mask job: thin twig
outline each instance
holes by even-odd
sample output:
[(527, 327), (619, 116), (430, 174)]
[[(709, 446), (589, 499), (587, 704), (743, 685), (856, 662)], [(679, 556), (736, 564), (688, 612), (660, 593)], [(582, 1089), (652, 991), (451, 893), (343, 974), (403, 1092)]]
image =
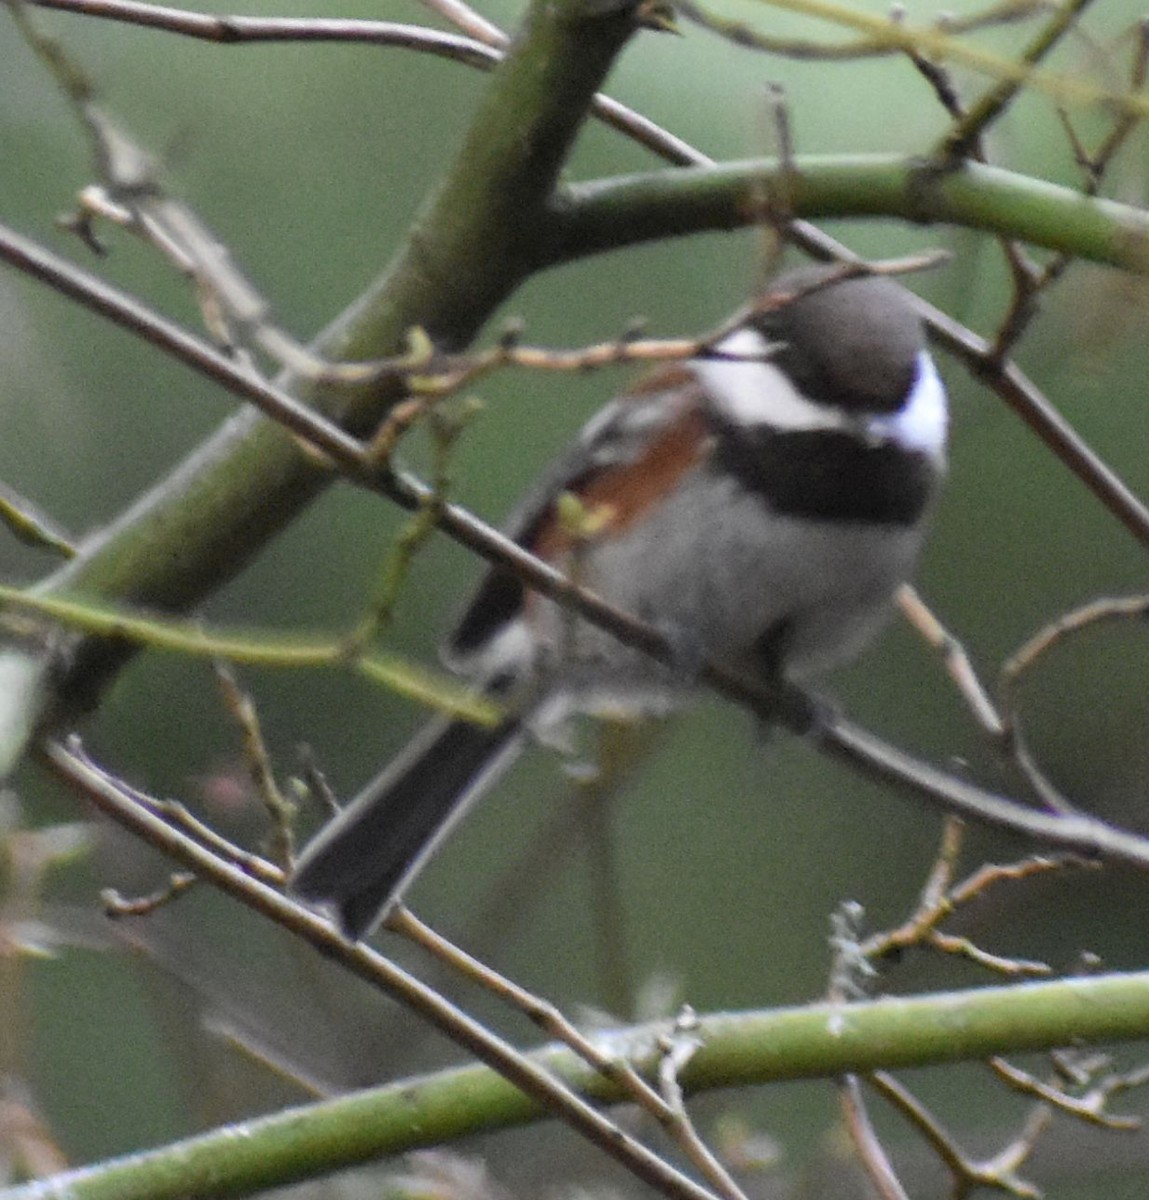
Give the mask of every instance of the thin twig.
[(993, 1188), (1024, 1200), (1039, 1200), (1040, 1193), (1036, 1187), (1016, 1176), (1016, 1169), (1032, 1151), (1036, 1139), (1048, 1124), (1048, 1110), (1043, 1110), (1046, 1115), (1028, 1123), (1024, 1139), (1019, 1138), (1004, 1152), (991, 1160), (978, 1162), (967, 1155), (920, 1100), (889, 1073), (879, 1071), (866, 1077), (866, 1081), (896, 1109), (908, 1123), (920, 1133), (949, 1171), (954, 1181), (954, 1196), (964, 1197), (977, 1187)]
[(866, 1174), (881, 1200), (909, 1200), (908, 1194), (903, 1187), (871, 1122), (858, 1076), (848, 1075), (838, 1081), (838, 1098), (848, 1134)]
[(531, 1022), (549, 1037), (566, 1045), (595, 1070), (625, 1091), (630, 1098), (662, 1124), (669, 1118), (669, 1111), (656, 1090), (640, 1076), (628, 1059), (604, 1050), (591, 1038), (586, 1036), (553, 1004), (511, 980), (432, 929), (404, 905), (399, 904), (390, 909), (385, 920), (386, 929), (410, 940), (457, 974), (472, 981), (524, 1014)]
[(522, 1012), (534, 1024), (553, 1039), (566, 1045), (591, 1067), (617, 1086), (666, 1131), (716, 1192), (728, 1200), (747, 1200), (739, 1188), (695, 1131), (687, 1115), (680, 1090), (668, 1097), (664, 1086), (662, 1094), (640, 1076), (628, 1059), (613, 1051), (607, 1051), (571, 1023), (555, 1005), (500, 974), (429, 927), (401, 904), (388, 913), (386, 928), (408, 938), (456, 972), (473, 981)]
[(902, 614), (925, 641), (941, 655), (946, 670), (976, 721), (991, 738), (1000, 741), (1004, 731), (1003, 723), (988, 693), (979, 678), (968, 653), (960, 641), (946, 628), (912, 585), (904, 583), (897, 595), (897, 603)]
[(117, 786), (127, 799), (149, 811), (159, 819), (202, 847), (207, 852), (236, 867), (246, 875), (272, 888), (282, 888), (286, 878), (283, 868), (260, 855), (248, 851), (225, 838), (195, 815), (182, 803), (155, 797), (134, 788), (123, 779), (116, 779)]
[(1062, 642), (1099, 624), (1117, 621), (1141, 621), (1149, 617), (1149, 596), (1137, 595), (1127, 597), (1103, 598), (1069, 611), (1043, 627), (1008, 658), (1001, 670), (999, 686), (1004, 697), (1011, 699), (1023, 676), (1032, 671), (1041, 658)]
[(269, 844), (273, 861), (286, 868), (291, 864), (294, 851), (294, 827), (296, 809), (279, 787), (253, 698), (240, 685), (234, 670), (225, 662), (217, 661), (215, 665), (216, 679), (227, 710), (241, 732), (243, 755), (250, 777), (261, 800), (271, 825)]
[(999, 1057), (993, 1057), (989, 1064), (997, 1076), (1016, 1092), (1042, 1101), (1056, 1110), (1102, 1128), (1126, 1132), (1136, 1131), (1142, 1127), (1141, 1119), (1134, 1116), (1109, 1114), (1104, 1110), (1112, 1096), (1130, 1088), (1144, 1086), (1147, 1074), (1142, 1070), (1126, 1075), (1115, 1073), (1106, 1075), (1078, 1096), (1070, 1095), (1059, 1087), (1045, 1082)]
[(906, 52), (909, 60), (932, 88), (937, 99), (952, 120), (959, 120), (965, 115), (965, 109), (953, 80), (951, 73), (941, 64), (933, 61), (915, 50), (911, 49)]
[(1050, 811), (1066, 813), (1074, 810), (1052, 784), (1038, 766), (1026, 744), (1015, 712), (1007, 719), (1002, 717), (978, 677), (968, 654), (959, 641), (946, 629), (908, 583), (899, 590), (897, 600), (902, 613), (927, 642), (941, 653), (948, 672), (980, 726), (993, 740), (998, 749), (1012, 761), (1030, 785), (1035, 795)]
[(657, 1071), (660, 1091), (669, 1113), (669, 1119), (664, 1123), (667, 1131), (686, 1156), (706, 1178), (718, 1195), (730, 1200), (747, 1200), (745, 1193), (700, 1136), (687, 1109), (679, 1075), (703, 1044), (697, 1034), (697, 1016), (689, 1006), (684, 1006), (674, 1020), (673, 1028), (659, 1039), (659, 1061)]
[(51, 518), (38, 509), (36, 505), (7, 485), (0, 484), (0, 519), (17, 539), (24, 544), (49, 550), (65, 559), (74, 557), (77, 551), (75, 542), (67, 532)]
[(311, 747), (305, 744), (299, 747), (298, 752), (299, 765), (295, 785), (301, 796), (319, 805), (326, 818), (334, 817), (341, 809), (334, 789), (319, 765), (315, 754)]
[(977, 31), (994, 26), (1016, 23), (1049, 11), (1057, 0), (1000, 0), (984, 9), (960, 14), (948, 12), (939, 15), (937, 22), (939, 29), (956, 34)]
[[(995, 336), (994, 353), (1001, 360), (1016, 345), (1037, 313), (1039, 296), (1061, 278), (1073, 261), (1070, 255), (1058, 252), (1040, 269), (1025, 258), (1012, 263), (1015, 294), (1009, 310)], [(1109, 131), (1102, 139), (1096, 151), (1090, 153), (1080, 140), (1064, 106), (1059, 105), (1057, 111), (1075, 158), (1085, 175), (1083, 195), (1098, 196), (1112, 161), (1142, 120), (1140, 116), (1126, 112), (1118, 112)], [(1139, 93), (1144, 87), (1149, 66), (1149, 22), (1143, 20), (1137, 23), (1137, 47), (1131, 67), (1130, 91)]]
[(871, 963), (914, 946), (929, 946), (941, 952), (962, 957), (996, 973), (1019, 978), (1045, 977), (1053, 972), (1045, 962), (996, 955), (981, 948), (967, 938), (943, 932), (939, 927), (956, 912), (1000, 883), (1022, 881), (1038, 874), (1073, 866), (1088, 865), (1089, 860), (1074, 858), (1032, 857), (1009, 864), (985, 864), (961, 882), (955, 883), (954, 877), (964, 835), (964, 826), (951, 816), (945, 823), (940, 847), (921, 892), (914, 912), (898, 927), (876, 933), (854, 945), (845, 944), (851, 952), (848, 959), (841, 953), (840, 959), (857, 963)]
[(112, 919), (150, 916), (160, 908), (178, 899), (199, 881), (198, 876), (191, 872), (174, 872), (170, 877), (166, 885), (148, 895), (128, 898), (115, 889), (107, 888), (100, 892), (105, 915)]
[(1051, 650), (1062, 642), (1096, 625), (1116, 621), (1143, 621), (1149, 614), (1149, 596), (1101, 599), (1063, 614), (1031, 637), (1005, 661), (999, 674), (998, 689), (1002, 704), (1005, 736), (1014, 760), (1024, 772), (1045, 805), (1052, 813), (1069, 814), (1077, 810), (1052, 783), (1041, 769), (1030, 751), (1024, 735), (1018, 693), (1025, 678)]
[(419, 51), (489, 69), (501, 59), (501, 55), (480, 39), (462, 37), (425, 27), (383, 21), (318, 18), (269, 18), (205, 14), (133, 0), (26, 0), (35, 7), (79, 14), (90, 18), (107, 19), (225, 45), (268, 42), (345, 42), (392, 46)]

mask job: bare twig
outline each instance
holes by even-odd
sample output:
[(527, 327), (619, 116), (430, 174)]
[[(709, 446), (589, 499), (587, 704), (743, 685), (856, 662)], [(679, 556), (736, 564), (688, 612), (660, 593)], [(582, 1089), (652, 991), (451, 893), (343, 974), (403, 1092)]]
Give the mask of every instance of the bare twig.
[(881, 1200), (910, 1200), (903, 1187), (891, 1163), (871, 1122), (863, 1093), (857, 1077), (849, 1074), (838, 1082), (838, 1094), (847, 1132), (865, 1172)]
[[(1014, 294), (1009, 313), (998, 330), (993, 349), (995, 361), (1000, 364), (1016, 340), (1006, 335), (1016, 327), (1017, 337), (1036, 313), (1036, 281), (1038, 273), (1019, 242), (1001, 237), (999, 243), (1014, 282)], [(912, 49), (907, 53), (914, 65), (932, 87), (939, 102), (950, 116), (955, 128), (964, 128), (969, 121), (970, 113), (961, 98), (949, 72), (942, 64), (933, 62)], [(990, 161), (981, 129), (972, 132), (962, 156), (983, 163)], [(1054, 17), (1054, 23), (1058, 21), (1059, 13)]]
[(298, 792), (305, 798), (317, 803), (328, 818), (332, 817), (338, 813), (340, 808), (335, 791), (319, 765), (314, 752), (310, 746), (304, 745), (298, 749), (299, 766), (297, 775), (294, 782)]
[(964, 646), (941, 622), (912, 585), (904, 584), (898, 591), (897, 602), (903, 615), (926, 642), (941, 655), (945, 668), (978, 724), (993, 739), (1000, 741), (1004, 731), (1003, 723), (987, 691), (981, 683), (970, 657)]
[(714, 1188), (716, 1194), (730, 1200), (747, 1200), (745, 1193), (700, 1136), (688, 1112), (679, 1078), (680, 1073), (702, 1044), (697, 1035), (697, 1018), (690, 1006), (683, 1006), (675, 1019), (672, 1029), (659, 1039), (659, 1060), (658, 1069), (659, 1089), (669, 1114), (663, 1125), (677, 1145)]
[(1127, 1090), (1144, 1086), (1149, 1080), (1149, 1072), (1144, 1067), (1128, 1073), (1107, 1073), (1094, 1083), (1091, 1072), (1085, 1083), (1083, 1094), (1074, 1096), (1055, 1084), (1045, 1082), (999, 1057), (990, 1060), (990, 1065), (996, 1075), (1013, 1090), (1044, 1102), (1057, 1111), (1107, 1129), (1130, 1132), (1140, 1129), (1143, 1121), (1137, 1117), (1107, 1113), (1106, 1107), (1113, 1096)]
[(105, 914), (111, 919), (150, 916), (158, 909), (176, 900), (198, 882), (198, 876), (191, 872), (176, 872), (171, 875), (167, 884), (149, 895), (127, 898), (114, 888), (107, 888), (100, 892)]
[[(959, 96), (947, 69), (910, 47), (908, 55), (933, 88), (938, 99), (954, 121), (950, 132), (937, 151), (940, 158), (950, 164), (965, 158), (988, 162), (984, 136), (991, 123), (1000, 118), (1020, 93), (1026, 78), (1003, 79), (967, 108)], [(1064, 254), (1055, 255), (1044, 268), (1037, 267), (1019, 242), (1005, 238), (999, 241), (1014, 285), (1010, 306), (994, 337), (991, 353), (992, 362), (1000, 365), (1037, 314), (1039, 295), (1061, 276), (1071, 260)], [(1020, 57), (1020, 63), (1032, 69), (1068, 34), (1077, 27), (1080, 15), (1089, 0), (1074, 1), (1055, 8), (1051, 18)], [(1132, 128), (1140, 118), (1124, 111), (1116, 119)]]
[(591, 1067), (623, 1089), (633, 1101), (662, 1122), (667, 1114), (657, 1092), (638, 1073), (628, 1060), (604, 1049), (570, 1022), (555, 1005), (509, 979), (441, 935), (423, 922), (405, 905), (396, 905), (389, 912), (385, 921), (385, 928), (410, 940), (455, 972), (476, 983), (522, 1013), (548, 1036), (568, 1046)]
[(245, 850), (221, 835), (197, 817), (182, 803), (152, 796), (134, 788), (124, 780), (117, 778), (114, 783), (126, 799), (142, 807), (169, 826), (200, 846), (207, 852), (232, 865), (250, 877), (270, 887), (283, 887), (285, 880), (283, 868), (263, 857)]
[(779, 37), (765, 33), (742, 21), (725, 17), (709, 10), (691, 0), (680, 0), (676, 7), (685, 18), (738, 46), (797, 60), (830, 61), (847, 61), (891, 55), (899, 49), (886, 38), (881, 36), (864, 36), (837, 43), (805, 39)]
[(944, 953), (963, 958), (998, 975), (1019, 980), (1047, 977), (1053, 974), (1051, 966), (1043, 961), (994, 954), (985, 950), (967, 938), (948, 934), (933, 929), (928, 936), (928, 941), (931, 946)]
[(965, 958), (989, 970), (1011, 977), (1038, 977), (1051, 975), (1051, 968), (1043, 962), (1005, 957), (988, 952), (968, 939), (943, 932), (939, 926), (957, 911), (1000, 883), (1021, 881), (1042, 873), (1087, 864), (1088, 860), (1073, 858), (1032, 857), (1011, 864), (985, 864), (960, 883), (953, 881), (963, 839), (963, 825), (952, 817), (945, 822), (941, 844), (913, 914), (898, 927), (874, 934), (858, 944), (854, 952), (856, 959), (870, 963), (913, 946), (928, 946), (941, 952)]
[(1011, 655), (1002, 668), (999, 683), (1003, 696), (1012, 701), (1015, 691), (1023, 676), (1033, 670), (1040, 659), (1061, 642), (1096, 625), (1116, 621), (1142, 621), (1149, 615), (1149, 596), (1135, 596), (1100, 599), (1066, 613), (1042, 628)]
[[(946, 252), (932, 251), (887, 260), (842, 262), (837, 272), (790, 291), (766, 291), (742, 306), (717, 326), (699, 337), (667, 339), (644, 338), (632, 327), (623, 330), (616, 338), (569, 350), (521, 345), (522, 326), (512, 321), (488, 349), (454, 354), (439, 353), (420, 331), (413, 331), (412, 345), (403, 356), (371, 362), (330, 364), (320, 369), (319, 377), (335, 381), (360, 382), (393, 376), (418, 398), (450, 395), (495, 371), (511, 367), (549, 372), (578, 373), (633, 363), (660, 363), (698, 357), (749, 362), (775, 353), (769, 348), (761, 356), (721, 350), (720, 343), (754, 316), (783, 308), (805, 295), (822, 290), (855, 275), (895, 276), (932, 269), (948, 259)], [(382, 461), (406, 428), (426, 410), (421, 404), (392, 418), (399, 430), (384, 425), (373, 440), (373, 453)]]
[(271, 824), (269, 843), (272, 860), (287, 869), (290, 865), (294, 851), (294, 827), (296, 808), (279, 787), (253, 699), (241, 686), (232, 668), (224, 662), (218, 660), (215, 666), (216, 679), (227, 710), (241, 732), (243, 753), (251, 779), (262, 802)]
[[(1065, 108), (1059, 106), (1058, 112), (1078, 164), (1086, 175), (1083, 191), (1088, 195), (1095, 195), (1099, 193), (1108, 166), (1141, 121), (1135, 114), (1117, 113), (1110, 129), (1093, 152), (1088, 152), (1080, 140)], [(1130, 69), (1130, 91), (1143, 92), (1149, 75), (1149, 18), (1142, 18), (1134, 24), (1135, 47)]]
[(1020, 22), (1049, 11), (1054, 6), (1055, 0), (1000, 0), (982, 9), (960, 14), (949, 12), (940, 14), (937, 20), (938, 27), (947, 32), (957, 34), (976, 31), (995, 26)]
[(240, 368), (234, 360), (160, 315), (154, 309), (6, 227), (0, 226), (0, 259), (182, 361), (231, 392), (261, 406), (271, 417), (324, 457), (345, 466), (363, 459), (362, 445), (356, 439), (288, 393), (263, 382)]
[(906, 51), (909, 60), (931, 87), (937, 99), (953, 121), (961, 120), (965, 113), (965, 109), (951, 74), (943, 65), (932, 60), (915, 50), (911, 49)]
[(719, 1195), (731, 1200), (746, 1200), (741, 1191), (694, 1130), (686, 1114), (680, 1091), (668, 1097), (664, 1086), (661, 1094), (640, 1076), (628, 1059), (583, 1034), (552, 1004), (499, 973), (435, 932), (404, 906), (397, 906), (386, 918), (386, 928), (409, 938), (450, 968), (479, 984), (523, 1013), (548, 1036), (568, 1046), (590, 1066), (616, 1085), (667, 1132)]
[(225, 45), (268, 42), (345, 42), (392, 46), (419, 51), (489, 69), (502, 57), (480, 38), (466, 38), (425, 27), (371, 20), (312, 18), (269, 18), (207, 14), (133, 0), (26, 0), (36, 7), (79, 14), (90, 18), (107, 19)]
[(74, 541), (56, 522), (41, 511), (28, 499), (6, 485), (0, 483), (0, 519), (17, 539), (27, 545), (48, 549), (63, 558), (72, 558), (76, 552)]
[(1097, 625), (1114, 621), (1143, 621), (1149, 613), (1149, 596), (1101, 599), (1066, 613), (1040, 630), (1008, 658), (1000, 670), (998, 686), (1004, 716), (1004, 735), (1014, 757), (1049, 810), (1064, 814), (1075, 812), (1074, 807), (1049, 780), (1032, 755), (1025, 740), (1018, 697), (1018, 691), (1025, 677), (1034, 670), (1042, 658), (1061, 642)]
[(1002, 864), (988, 863), (982, 865), (963, 881), (954, 885), (950, 892), (951, 903), (956, 907), (962, 906), (979, 897), (991, 888), (1003, 882), (1019, 882), (1049, 872), (1071, 868), (1090, 869), (1097, 865), (1087, 860), (1072, 858), (1051, 858), (1035, 856), (1015, 862)]
[[(326, 366), (302, 344), (270, 321), (270, 306), (232, 260), (228, 250), (186, 202), (167, 194), (151, 157), (96, 104), (96, 89), (78, 62), (31, 18), (27, 0), (5, 0), (21, 33), (55, 80), (89, 139), (100, 182), (81, 191), (79, 212), (65, 221), (92, 249), (102, 249), (92, 224), (98, 216), (138, 234), (193, 283), (206, 327), (220, 347), (236, 355), (240, 339), (250, 339), (275, 361), (307, 377), (317, 377)], [(306, 29), (323, 40), (339, 40), (368, 32), (361, 22), (255, 22), (247, 18), (207, 17), (121, 0), (100, 0), (78, 9), (90, 16), (108, 16), (223, 42), (298, 39)], [(372, 27), (373, 41), (421, 49), (487, 66), (499, 58), (486, 48), (432, 31), (387, 24)]]
[(954, 1196), (962, 1200), (978, 1187), (992, 1188), (1023, 1200), (1038, 1200), (1040, 1193), (1037, 1188), (1017, 1175), (1017, 1168), (1028, 1158), (1039, 1135), (1048, 1126), (1048, 1110), (1040, 1110), (1027, 1124), (1024, 1134), (993, 1159), (978, 1162), (967, 1155), (918, 1098), (888, 1072), (876, 1072), (867, 1077), (867, 1082), (895, 1108), (922, 1136), (950, 1172), (954, 1182)]

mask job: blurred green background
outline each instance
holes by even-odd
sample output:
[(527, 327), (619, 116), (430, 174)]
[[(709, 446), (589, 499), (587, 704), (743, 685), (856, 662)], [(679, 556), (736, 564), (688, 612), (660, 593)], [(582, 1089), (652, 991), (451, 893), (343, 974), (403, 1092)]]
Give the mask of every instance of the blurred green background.
[[(146, 893), (163, 882), (164, 864), (103, 826), (87, 858), (53, 874), (41, 919), (63, 943), (57, 956), (8, 968), (3, 1008), (24, 1018), (2, 1070), (25, 1078), (59, 1146), (76, 1163), (145, 1146), (306, 1095), (233, 1048), (236, 1038), (330, 1087), (368, 1082), (459, 1057), (381, 1001), (205, 888), (148, 920), (108, 926), (97, 907), (99, 886)], [(329, 322), (380, 270), (457, 143), (485, 79), (467, 68), (403, 52), (362, 47), (214, 46), (118, 25), (45, 14), (130, 131), (163, 158), (168, 181), (218, 233), (291, 331), (304, 340)], [(782, 733), (764, 742), (743, 715), (711, 699), (680, 719), (608, 815), (622, 904), (609, 953), (625, 959), (633, 993), (665, 990), (703, 1010), (802, 1002), (825, 990), (829, 915), (845, 898), (863, 902), (872, 928), (900, 919), (912, 904), (938, 840), (938, 816), (866, 784)], [(0, 476), (78, 533), (101, 524), (174, 464), (234, 408), (231, 399), (146, 347), (11, 271), (0, 274)], [(1095, 597), (1145, 589), (1144, 552), (989, 392), (943, 361), (954, 407), (952, 474), (920, 576), (921, 589), (991, 680), (1003, 657), (1049, 619)], [(557, 858), (523, 861), (533, 834), (575, 800), (555, 757), (532, 752), (441, 853), (410, 896), (418, 913), (571, 1011), (597, 1005), (629, 1018), (603, 960), (588, 858), (597, 843), (574, 836)], [(718, 159), (772, 152), (763, 85), (785, 85), (798, 153), (927, 149), (946, 126), (941, 110), (908, 62), (796, 63), (740, 51), (688, 26), (683, 37), (643, 35), (621, 60), (609, 90)], [(1103, 628), (1055, 651), (1025, 690), (1028, 731), (1048, 774), (1084, 808), (1141, 829), (1149, 790), (1149, 651), (1143, 626)], [(655, 334), (695, 334), (724, 317), (756, 282), (763, 239), (751, 232), (689, 239), (603, 257), (536, 278), (505, 306), (538, 344), (573, 345), (612, 337), (641, 315)], [(1080, 265), (1048, 299), (1018, 358), (1051, 399), (1139, 493), (1149, 492), (1146, 307), (1141, 282)], [(244, 785), (238, 742), (206, 666), (149, 654), (135, 661), (84, 732), (95, 755), (142, 787), (186, 800), (231, 835), (257, 843), (261, 818)], [(186, 285), (148, 250), (109, 230), (110, 257), (96, 263), (53, 223), (92, 176), (85, 142), (60, 97), (5, 18), (0, 18), (0, 217), (196, 327), (198, 316)], [(384, 501), (337, 486), (204, 613), (214, 624), (340, 630), (354, 621), (403, 518)], [(1144, 878), (1108, 869), (1000, 888), (958, 923), (990, 949), (1070, 966), (1088, 949), (1113, 968), (1145, 965), (1149, 889)], [(481, 382), (483, 409), (455, 459), (456, 497), (496, 521), (538, 469), (626, 376), (623, 371), (572, 378), (508, 373)], [(282, 775), (294, 770), (305, 742), (343, 796), (374, 772), (421, 719), (411, 705), (345, 675), (244, 672)], [(855, 718), (904, 746), (991, 785), (1012, 787), (933, 656), (897, 624), (859, 662), (824, 685)], [(914, 288), (978, 331), (992, 331), (1008, 297), (999, 249), (985, 237), (959, 231), (854, 223), (831, 230), (871, 256), (940, 247), (954, 251), (949, 267), (912, 279)], [(832, 1089), (811, 1084), (707, 1100), (705, 1118), (737, 1111), (779, 1143), (781, 1161), (753, 1184), (763, 1195), (819, 1187), (836, 1151)], [(1143, 1195), (1148, 1135), (1088, 1139), (1073, 1130), (1047, 1148), (1034, 1172), (1054, 1197)], [(389, 643), (426, 662), (478, 569), (461, 550), (438, 538), (418, 558)], [(630, 1186), (565, 1132), (536, 1131), (486, 1144), (497, 1177), (529, 1190), (576, 1180)], [(987, 1151), (1011, 1137), (1024, 1109), (974, 1067), (914, 1079), (960, 1135)], [(997, 162), (1075, 186), (1080, 177), (1049, 102), (1027, 97), (990, 139)], [(1101, 5), (1055, 63), (1119, 88), (1130, 45), (1119, 39), (1141, 10), (1124, 0)], [(570, 171), (584, 179), (658, 165), (616, 134), (588, 128)], [(30, 771), (15, 782), (29, 824), (77, 820), (76, 802)], [(911, 954), (884, 984), (909, 989), (985, 982), (986, 975)], [(1139, 133), (1114, 167), (1107, 193), (1140, 202), (1148, 159)], [(0, 537), (2, 579), (30, 582), (51, 567), (47, 558)], [(747, 2), (722, 9), (782, 32), (842, 36)], [(521, 1043), (534, 1040), (526, 1024), (451, 981), (444, 985)], [(341, 5), (338, 15), (426, 21), (416, 4)], [(969, 859), (1018, 856), (1025, 847), (973, 833)], [(491, 929), (475, 918), (525, 878), (528, 902), (507, 901)], [(331, 15), (306, 6), (250, 3), (248, 14)], [(980, 43), (1014, 53), (1030, 33), (1006, 28)], [(943, 6), (912, 3), (908, 19), (924, 23)], [(510, 25), (518, 9), (500, 0), (486, 14)], [(1086, 113), (1083, 129), (1104, 129), (1103, 114)], [(985, 82), (957, 73), (967, 96)]]

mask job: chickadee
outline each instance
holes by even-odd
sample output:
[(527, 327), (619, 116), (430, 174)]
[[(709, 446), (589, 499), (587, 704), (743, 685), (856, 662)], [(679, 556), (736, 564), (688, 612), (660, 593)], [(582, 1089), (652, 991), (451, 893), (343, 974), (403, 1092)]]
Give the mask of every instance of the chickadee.
[[(743, 322), (693, 359), (656, 369), (601, 411), (528, 495), (508, 526), (515, 541), (616, 606), (664, 630), (689, 658), (699, 656), (753, 677), (804, 679), (852, 657), (879, 627), (915, 564), (931, 504), (943, 474), (947, 418), (945, 394), (908, 295), (888, 279), (814, 266), (781, 275)], [(457, 820), (518, 753), (529, 731), (573, 712), (667, 707), (690, 691), (687, 673), (663, 666), (528, 589), (513, 575), (497, 568), (489, 572), (444, 649), (448, 665), (470, 673), (509, 713), (494, 729), (438, 717), (308, 845), (296, 866), (291, 886), (300, 897), (330, 906), (348, 938), (360, 939), (383, 917)], [(564, 492), (580, 501), (589, 531), (574, 529), (558, 510)]]

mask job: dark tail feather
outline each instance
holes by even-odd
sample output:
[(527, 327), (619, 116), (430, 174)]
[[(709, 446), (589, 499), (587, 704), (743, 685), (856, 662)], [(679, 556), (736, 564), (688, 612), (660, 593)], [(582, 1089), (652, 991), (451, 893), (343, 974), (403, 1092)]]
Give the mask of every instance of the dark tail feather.
[(457, 721), (441, 719), (430, 722), (406, 749), (311, 841), (296, 864), (290, 888), (304, 899), (332, 906), (343, 931), (352, 941), (361, 939), (382, 917), (471, 804), (517, 755), (524, 735), (519, 720), (508, 720), (492, 729)]

